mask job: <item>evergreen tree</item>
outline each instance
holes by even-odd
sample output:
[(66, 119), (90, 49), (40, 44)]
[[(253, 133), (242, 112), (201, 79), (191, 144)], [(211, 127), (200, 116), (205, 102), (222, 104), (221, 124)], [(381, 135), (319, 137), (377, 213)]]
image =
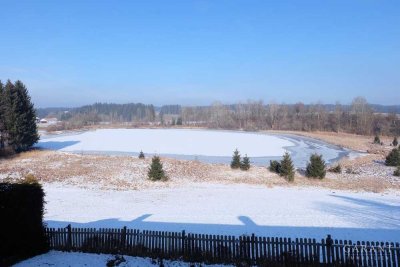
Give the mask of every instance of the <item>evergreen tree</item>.
[(143, 151), (140, 151), (138, 158), (141, 159), (145, 159), (145, 155), (144, 155)]
[(392, 144), (395, 148), (396, 146), (397, 148), (398, 142), (397, 136), (395, 136), (393, 141)]
[(287, 151), (284, 155), (282, 160), (280, 164), (279, 175), (284, 177), (289, 181), (294, 181), (294, 177), (295, 171), (290, 155)]
[(388, 166), (400, 166), (400, 149), (396, 148), (394, 148), (389, 154), (386, 158), (385, 164)]
[(180, 117), (178, 117), (176, 124), (177, 125), (182, 125), (182, 118)]
[(5, 121), (8, 134), (8, 143), (10, 144), (14, 151), (18, 152), (25, 151), (31, 148), (39, 139), (36, 122), (36, 116), (33, 104), (25, 86), (21, 81), (18, 81), (13, 85), (9, 80), (5, 87), (4, 93), (5, 97), (4, 99), (6, 103), (6, 119)]
[(306, 175), (307, 177), (318, 178), (322, 179), (325, 177), (326, 173), (326, 166), (325, 162), (322, 158), (322, 155), (314, 154), (310, 156), (310, 161), (307, 166), (306, 171)]
[(6, 130), (5, 125), (6, 127), (5, 120), (5, 115), (6, 111), (4, 90), (4, 86), (0, 80), (0, 150), (5, 148), (5, 144)]
[(245, 170), (246, 171), (250, 169), (250, 161), (249, 157), (246, 156), (248, 155), (245, 155), (242, 160), (240, 167), (241, 170)]
[(270, 163), (269, 170), (272, 172), (278, 173), (279, 175), (280, 171), (280, 167), (281, 169), (280, 162), (276, 160), (271, 160)]
[(232, 169), (236, 169), (240, 168), (241, 162), (241, 157), (239, 152), (237, 148), (234, 152), (231, 163), (231, 167)]
[(372, 143), (377, 144), (381, 144), (380, 138), (377, 134), (374, 138), (374, 142)]
[(148, 178), (153, 181), (164, 181), (168, 179), (163, 169), (163, 166), (159, 157), (160, 156), (153, 156), (151, 165), (148, 171)]

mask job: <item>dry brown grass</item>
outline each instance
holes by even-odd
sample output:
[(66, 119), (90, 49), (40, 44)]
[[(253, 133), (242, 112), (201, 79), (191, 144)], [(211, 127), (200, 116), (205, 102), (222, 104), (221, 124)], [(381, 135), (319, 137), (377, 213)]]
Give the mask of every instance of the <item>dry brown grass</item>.
[(295, 181), (291, 183), (271, 172), (265, 167), (259, 167), (253, 166), (249, 171), (233, 170), (227, 165), (221, 164), (208, 164), (195, 161), (191, 161), (162, 158), (165, 170), (170, 179), (166, 182), (152, 182), (147, 179), (147, 172), (150, 165), (151, 159), (147, 158), (142, 160), (135, 157), (121, 156), (80, 155), (61, 152), (37, 150), (20, 154), (11, 158), (0, 160), (0, 178), (18, 179), (32, 173), (38, 180), (47, 183), (59, 182), (84, 187), (96, 187), (120, 190), (165, 187), (173, 187), (187, 183), (200, 182), (222, 183), (226, 184), (239, 183), (260, 185), (269, 187), (282, 186), (320, 187), (334, 189), (379, 192), (391, 189), (400, 191), (400, 179), (393, 176), (390, 168), (382, 165), (383, 156), (379, 155), (371, 155), (353, 160), (342, 160), (341, 164), (344, 169), (351, 167), (357, 174), (340, 174), (328, 173), (326, 178), (322, 180), (305, 178), (296, 172)]
[(318, 131), (314, 132), (290, 131), (263, 131), (267, 133), (272, 133), (293, 134), (312, 138), (316, 139), (332, 144), (345, 148), (362, 152), (367, 152), (375, 154), (383, 154), (391, 149), (390, 143), (393, 141), (393, 137), (384, 136), (380, 137), (381, 141), (385, 144), (383, 146), (374, 144), (373, 143), (374, 136), (368, 136), (352, 134), (347, 133), (323, 132)]

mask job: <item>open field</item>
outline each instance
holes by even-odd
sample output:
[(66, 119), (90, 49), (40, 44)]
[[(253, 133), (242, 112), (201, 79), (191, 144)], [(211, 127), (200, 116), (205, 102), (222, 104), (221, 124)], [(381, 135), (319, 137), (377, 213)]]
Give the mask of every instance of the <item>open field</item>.
[(45, 219), (50, 227), (64, 227), (71, 222), (73, 227), (120, 228), (124, 227), (165, 231), (185, 231), (194, 233), (232, 235), (253, 234), (264, 236), (324, 238), (329, 234), (338, 239), (400, 241), (400, 214), (398, 210), (400, 203), (400, 195), (395, 193), (382, 194), (345, 192), (340, 190), (333, 190), (310, 188), (292, 188), (280, 187), (268, 188), (256, 185), (219, 185), (212, 183), (193, 183), (170, 188), (158, 188), (122, 191), (93, 189), (89, 190), (61, 184), (45, 185), (46, 199), (46, 208)]

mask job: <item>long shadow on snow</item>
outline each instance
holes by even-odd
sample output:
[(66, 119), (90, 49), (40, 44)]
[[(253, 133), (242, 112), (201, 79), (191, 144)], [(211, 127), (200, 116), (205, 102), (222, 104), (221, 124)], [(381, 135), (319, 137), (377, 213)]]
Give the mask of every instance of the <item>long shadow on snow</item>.
[(320, 239), (325, 238), (327, 234), (331, 234), (333, 238), (340, 239), (349, 239), (350, 235), (352, 240), (377, 241), (400, 241), (400, 226), (396, 229), (349, 228), (331, 227), (308, 227), (286, 226), (265, 226), (256, 224), (252, 219), (246, 216), (238, 216), (239, 224), (213, 224), (191, 223), (168, 222), (150, 221), (152, 214), (145, 214), (131, 221), (125, 221), (113, 218), (83, 223), (63, 221), (46, 221), (49, 227), (65, 227), (70, 223), (72, 227), (109, 228), (121, 228), (125, 226), (132, 229), (179, 232), (184, 230), (188, 233), (210, 234), (223, 235), (236, 235), (234, 236), (257, 234), (255, 235), (268, 237), (313, 238)]
[[(376, 201), (338, 195), (331, 195), (330, 196), (352, 204), (350, 207), (348, 204), (342, 205), (339, 203), (318, 202), (318, 208), (322, 211), (340, 218), (345, 221), (353, 222), (358, 225), (365, 225), (369, 227), (386, 228), (398, 229), (400, 231), (400, 206), (393, 204), (393, 205)], [(397, 240), (400, 240), (400, 232), (397, 232)]]

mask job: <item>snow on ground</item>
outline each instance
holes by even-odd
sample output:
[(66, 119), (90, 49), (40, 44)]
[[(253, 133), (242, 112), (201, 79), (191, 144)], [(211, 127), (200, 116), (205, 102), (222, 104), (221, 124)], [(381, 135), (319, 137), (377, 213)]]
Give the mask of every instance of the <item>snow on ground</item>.
[(53, 184), (44, 184), (47, 199), (45, 219), (50, 227), (64, 227), (69, 223), (76, 227), (121, 227), (126, 226), (130, 228), (166, 231), (185, 231), (194, 233), (239, 235), (253, 233), (264, 236), (323, 238), (330, 234), (337, 239), (343, 239), (373, 241), (400, 241), (400, 197), (398, 192), (384, 194), (368, 193), (354, 193), (316, 188), (282, 187), (268, 188), (261, 186), (238, 184), (226, 185), (205, 183), (199, 184), (194, 183), (173, 188), (168, 188), (122, 191), (104, 190), (94, 189), (90, 190)]
[[(73, 253), (75, 252), (67, 253), (69, 252), (49, 251), (51, 252), (41, 255), (37, 256), (14, 265), (14, 267), (37, 266), (37, 267), (44, 266), (53, 266), (68, 267), (72, 266), (76, 267), (85, 266), (106, 266), (108, 260), (112, 260), (116, 258), (113, 255), (103, 254)], [(137, 257), (123, 256), (126, 261), (117, 266), (124, 267), (144, 267), (161, 266), (156, 261), (149, 258), (141, 258)], [(176, 261), (168, 261), (163, 261), (165, 267), (178, 267), (191, 266), (187, 263)], [(206, 265), (202, 264), (201, 266), (212, 266), (216, 267), (221, 266), (228, 266), (226, 265)]]
[(225, 156), (231, 156), (234, 149), (238, 148), (243, 154), (247, 154), (253, 157), (274, 156), (281, 156), (285, 151), (284, 147), (292, 146), (295, 144), (277, 136), (262, 134), (227, 131), (193, 130), (176, 129), (102, 129), (94, 131), (90, 131), (73, 135), (67, 135), (45, 138), (37, 145), (43, 148), (60, 150), (65, 151), (107, 151), (130, 152), (139, 152), (142, 150), (149, 153), (184, 155)]

